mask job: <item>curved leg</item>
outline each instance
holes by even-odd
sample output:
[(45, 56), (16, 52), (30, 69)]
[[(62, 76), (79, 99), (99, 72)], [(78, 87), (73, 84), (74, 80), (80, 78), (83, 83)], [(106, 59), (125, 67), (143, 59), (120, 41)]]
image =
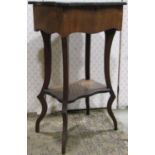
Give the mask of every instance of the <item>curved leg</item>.
[[(86, 44), (86, 48), (85, 59), (85, 76), (86, 80), (89, 80), (90, 78), (90, 49), (91, 35), (90, 34), (86, 34), (86, 42), (85, 40)], [(90, 109), (89, 101), (89, 97), (86, 97), (86, 114), (89, 115), (89, 110), (90, 112), (89, 108)]]
[(112, 104), (115, 98), (115, 95), (113, 91), (111, 91), (110, 94), (110, 98), (109, 98), (107, 106), (107, 110), (109, 114), (113, 121), (114, 125), (114, 130), (117, 130), (117, 122), (115, 117), (112, 111)]
[(107, 106), (108, 113), (113, 121), (114, 125), (114, 129), (117, 130), (117, 122), (115, 117), (112, 111), (112, 104), (115, 98), (115, 95), (113, 89), (111, 85), (110, 74), (110, 52), (113, 39), (114, 35), (116, 31), (115, 29), (110, 29), (112, 30), (107, 30), (105, 33), (105, 47), (104, 60), (104, 64), (105, 78), (107, 87), (110, 88), (111, 92), (110, 90), (110, 96)]
[(41, 93), (41, 94), (37, 96), (41, 104), (42, 108), (41, 114), (39, 116), (36, 122), (35, 129), (35, 130), (37, 133), (40, 132), (40, 123), (42, 119), (43, 119), (46, 114), (47, 110), (47, 105), (44, 94)]
[(63, 99), (62, 112), (63, 124), (62, 139), (62, 153), (63, 155), (66, 151), (67, 139), (67, 133), (68, 121), (67, 106), (68, 99), (69, 95), (69, 56), (68, 51), (67, 38), (65, 37), (63, 38), (62, 39), (62, 43), (63, 59)]
[(50, 81), (51, 71), (51, 43), (50, 39), (51, 35), (46, 33), (42, 31), (41, 32), (42, 36), (44, 45), (44, 68), (45, 66), (44, 73), (44, 81), (41, 92), (40, 93), (38, 96), (38, 98), (41, 104), (42, 108), (41, 114), (39, 116), (36, 122), (35, 129), (36, 132), (39, 132), (40, 130), (40, 123), (41, 121), (44, 117), (47, 111), (47, 103), (45, 99), (44, 89), (47, 89)]
[(89, 97), (86, 97), (86, 115), (89, 115), (90, 114), (90, 110)]

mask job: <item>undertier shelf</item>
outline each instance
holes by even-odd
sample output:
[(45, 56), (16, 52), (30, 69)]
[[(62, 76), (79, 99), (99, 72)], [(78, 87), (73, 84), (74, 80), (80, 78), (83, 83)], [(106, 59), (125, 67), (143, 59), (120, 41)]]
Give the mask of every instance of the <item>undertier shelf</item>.
[[(69, 98), (68, 103), (74, 102), (75, 100), (86, 97), (96, 94), (101, 93), (105, 93), (110, 91), (111, 90), (104, 85), (93, 80), (81, 80), (76, 82), (75, 82), (69, 85)], [(63, 88), (62, 86), (60, 87), (56, 87), (52, 89), (45, 89), (44, 92), (46, 94), (48, 94), (57, 99), (58, 101), (63, 102)]]

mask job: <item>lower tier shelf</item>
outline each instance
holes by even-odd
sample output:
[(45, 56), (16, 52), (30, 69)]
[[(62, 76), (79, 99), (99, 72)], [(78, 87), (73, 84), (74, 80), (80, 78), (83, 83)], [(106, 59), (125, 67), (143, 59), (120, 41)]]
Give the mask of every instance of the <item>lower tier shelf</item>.
[[(81, 80), (79, 81), (78, 81), (69, 85), (69, 98), (68, 103), (74, 102), (75, 100), (86, 97), (96, 94), (101, 93), (105, 93), (110, 91), (111, 90), (104, 85), (93, 80)], [(63, 87), (55, 87), (57, 88), (49, 89), (45, 89), (44, 92), (46, 94), (48, 94), (57, 99), (58, 101), (63, 102)]]

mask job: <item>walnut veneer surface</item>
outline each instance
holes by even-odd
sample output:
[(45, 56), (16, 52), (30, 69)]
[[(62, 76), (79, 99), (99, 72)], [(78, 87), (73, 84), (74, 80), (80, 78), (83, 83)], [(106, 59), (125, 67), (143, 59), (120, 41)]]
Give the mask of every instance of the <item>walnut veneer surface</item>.
[(123, 10), (122, 12), (123, 7), (126, 3), (125, 2), (97, 3), (73, 3), (51, 2), (29, 2), (29, 4), (35, 4), (33, 5), (34, 13), (34, 27), (36, 31), (39, 30), (43, 30), (44, 32), (51, 33), (57, 32), (58, 33), (62, 36), (66, 36), (71, 33), (76, 32), (81, 32), (94, 33), (114, 28), (118, 30), (121, 30), (122, 24), (122, 16)]

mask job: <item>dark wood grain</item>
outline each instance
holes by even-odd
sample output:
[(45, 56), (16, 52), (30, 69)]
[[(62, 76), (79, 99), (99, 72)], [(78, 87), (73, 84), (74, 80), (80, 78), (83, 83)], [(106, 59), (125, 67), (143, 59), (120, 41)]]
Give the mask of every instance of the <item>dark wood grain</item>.
[(118, 6), (113, 5), (111, 6), (106, 6), (99, 8), (74, 8), (70, 7), (64, 8), (52, 6), (40, 5), (34, 5), (34, 27), (36, 31), (41, 30), (47, 33), (58, 33), (62, 36), (64, 37), (74, 32), (95, 33), (103, 31), (114, 28), (118, 30), (121, 30), (122, 24), (122, 17), (123, 7), (122, 5)]

